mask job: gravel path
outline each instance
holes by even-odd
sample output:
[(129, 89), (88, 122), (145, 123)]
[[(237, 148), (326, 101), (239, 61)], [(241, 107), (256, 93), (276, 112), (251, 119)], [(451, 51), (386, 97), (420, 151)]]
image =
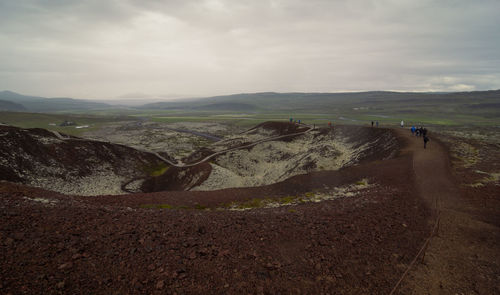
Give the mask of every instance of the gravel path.
[(416, 176), (417, 188), (421, 197), (435, 213), (436, 218), (439, 214), (439, 226), (426, 251), (425, 259), (411, 273), (403, 288), (403, 293), (412, 294), (500, 294), (499, 276), (500, 272), (500, 227), (481, 220), (482, 218), (470, 213), (471, 206), (464, 197), (451, 172), (448, 152), (438, 140), (430, 135), (431, 141), (424, 150), (422, 138), (410, 136), (408, 130), (397, 129), (401, 134), (409, 139), (407, 149), (413, 153), (413, 165)]

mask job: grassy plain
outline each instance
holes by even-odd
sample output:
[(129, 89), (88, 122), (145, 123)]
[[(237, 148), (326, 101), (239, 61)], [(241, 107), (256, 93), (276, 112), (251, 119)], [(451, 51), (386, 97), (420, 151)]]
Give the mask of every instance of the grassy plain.
[(185, 115), (173, 114), (152, 115), (150, 118), (154, 121), (171, 123), (184, 121), (229, 123), (244, 127), (250, 127), (265, 121), (286, 121), (290, 118), (298, 120), (300, 119), (302, 123), (310, 124), (325, 125), (330, 121), (333, 125), (338, 124), (367, 125), (374, 121), (378, 121), (381, 126), (397, 126), (402, 119), (406, 125), (419, 125), (432, 126), (436, 125), (449, 126), (495, 126), (500, 125), (500, 120), (497, 118), (485, 118), (480, 116), (454, 115), (447, 115), (421, 112), (417, 114), (403, 114), (396, 112), (392, 113), (386, 112), (383, 114), (371, 114), (367, 112), (357, 111), (352, 110), (340, 113), (272, 113), (242, 114), (238, 113), (221, 115), (216, 113), (211, 114), (205, 113), (196, 115), (192, 114)]
[[(107, 123), (121, 121), (132, 120), (135, 118), (121, 115), (110, 115), (106, 116), (93, 114), (62, 114), (58, 113), (54, 114), (38, 113), (12, 112), (0, 112), (0, 123), (3, 123), (23, 128), (42, 128), (61, 132), (72, 135), (78, 135), (86, 131), (93, 129), (97, 129)], [(70, 121), (74, 122), (78, 125), (87, 125), (90, 127), (78, 129), (73, 126), (67, 126), (63, 127), (58, 125), (65, 121)], [(54, 125), (50, 125), (48, 124), (56, 124)]]
[(377, 92), (336, 94), (278, 93), (244, 94), (170, 103), (160, 103), (134, 108), (126, 108), (120, 107), (89, 111), (76, 110), (71, 113), (54, 113), (50, 114), (18, 112), (0, 112), (0, 122), (26, 128), (44, 128), (76, 135), (90, 129), (76, 129), (72, 126), (64, 127), (57, 126), (65, 120), (73, 121), (80, 125), (89, 125), (91, 129), (97, 129), (108, 123), (129, 120), (137, 120), (168, 123), (183, 122), (210, 122), (232, 124), (242, 127), (249, 128), (266, 121), (286, 121), (292, 118), (308, 124), (325, 125), (331, 122), (335, 125), (342, 124), (369, 125), (371, 121), (378, 121), (380, 126), (397, 126), (402, 119), (406, 125), (443, 126), (500, 127), (500, 91), (489, 91), (487, 92), (453, 93), (440, 95), (432, 94)]

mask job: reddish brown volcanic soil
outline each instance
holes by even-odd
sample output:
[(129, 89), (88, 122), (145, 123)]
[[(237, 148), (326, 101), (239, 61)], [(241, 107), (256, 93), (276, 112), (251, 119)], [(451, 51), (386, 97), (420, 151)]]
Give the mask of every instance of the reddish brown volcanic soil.
[[(491, 143), (475, 141), (468, 139), (446, 138), (442, 136), (434, 136), (434, 140), (427, 150), (422, 149), (421, 138), (411, 138), (409, 148), (415, 150), (413, 158), (417, 189), (422, 197), (440, 216), (438, 230), (431, 240), (422, 264), (420, 262), (404, 283), (401, 291), (406, 294), (500, 294), (500, 204), (498, 184), (493, 181), (487, 181), (479, 186), (472, 185), (485, 179), (485, 172), (498, 172), (500, 153), (499, 146)], [(448, 158), (451, 148), (463, 142), (475, 147), (476, 154), (474, 161), (466, 159), (471, 167), (464, 167), (462, 160), (453, 157), (452, 170)], [(447, 140), (445, 146), (438, 140), (440, 137)]]
[[(414, 167), (414, 152), (422, 148), (402, 133), (398, 139), (407, 147), (396, 157), (388, 160), (368, 162), (336, 171), (325, 171), (296, 176), (283, 182), (263, 187), (231, 189), (208, 192), (173, 191), (119, 196), (80, 197), (63, 195), (7, 182), (0, 182), (0, 260), (0, 293), (7, 294), (225, 294), (389, 294), (430, 233), (433, 222), (432, 208), (422, 194), (422, 171)], [(321, 202), (267, 209), (255, 209), (241, 212), (187, 209), (143, 209), (143, 204), (165, 204), (190, 207), (201, 206), (215, 208), (226, 202), (259, 197), (269, 198), (311, 192), (355, 182), (364, 177), (376, 185), (353, 197)], [(447, 157), (434, 148), (425, 151), (434, 156), (423, 157), (420, 163), (435, 167), (435, 172), (452, 184)], [(405, 284), (398, 292), (411, 293), (411, 286)], [(411, 278), (417, 277), (421, 270), (416, 269)], [(431, 147), (440, 145), (434, 140)]]

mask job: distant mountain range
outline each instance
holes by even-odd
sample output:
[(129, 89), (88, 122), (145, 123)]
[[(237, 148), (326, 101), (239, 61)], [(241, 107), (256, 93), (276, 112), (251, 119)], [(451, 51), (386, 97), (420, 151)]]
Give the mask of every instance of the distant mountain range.
[[(401, 113), (410, 113), (419, 110), (426, 110), (435, 112), (444, 111), (449, 112), (458, 111), (462, 113), (484, 113), (490, 116), (499, 116), (500, 104), (500, 90), (442, 93), (424, 93), (377, 91), (348, 93), (279, 93), (271, 92), (238, 94), (200, 98), (193, 98), (174, 101), (150, 103), (135, 107), (137, 109), (161, 109), (178, 110), (192, 112), (202, 111), (213, 112), (286, 112), (290, 111), (307, 113), (312, 112), (330, 112), (355, 109), (384, 110), (396, 109)], [(38, 112), (48, 112), (94, 110), (115, 108), (119, 107), (96, 101), (67, 98), (48, 98), (23, 95), (9, 91), (1, 91), (0, 96), (0, 110)]]
[(342, 109), (364, 108), (371, 109), (396, 107), (400, 109), (405, 107), (410, 110), (414, 107), (429, 107), (456, 106), (476, 108), (485, 107), (491, 107), (500, 108), (500, 90), (485, 91), (444, 93), (427, 93), (378, 91), (347, 93), (278, 93), (272, 92), (228, 95), (171, 102), (161, 102), (146, 104), (139, 108), (150, 109), (163, 109), (200, 110), (225, 110), (250, 112), (259, 111), (283, 111), (324, 112)]
[(103, 103), (87, 100), (68, 98), (48, 98), (33, 96), (28, 96), (9, 91), (0, 91), (0, 110), (9, 111), (19, 111), (42, 112), (74, 111), (83, 110), (106, 109), (111, 107), (110, 105)]

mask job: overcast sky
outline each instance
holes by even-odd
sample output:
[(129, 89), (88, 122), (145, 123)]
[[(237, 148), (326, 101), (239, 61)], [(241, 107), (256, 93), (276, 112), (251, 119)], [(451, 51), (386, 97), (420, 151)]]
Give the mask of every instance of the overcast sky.
[(248, 92), (274, 91), (279, 92), (329, 92), (367, 90), (438, 91), (462, 91), (500, 89), (500, 1), (444, 0), (440, 1), (418, 0), (411, 1), (399, 0), (346, 1), (324, 0), (199, 0), (91, 0), (0, 0), (0, 90), (9, 90), (32, 95), (106, 99), (118, 97), (165, 96), (204, 96)]

